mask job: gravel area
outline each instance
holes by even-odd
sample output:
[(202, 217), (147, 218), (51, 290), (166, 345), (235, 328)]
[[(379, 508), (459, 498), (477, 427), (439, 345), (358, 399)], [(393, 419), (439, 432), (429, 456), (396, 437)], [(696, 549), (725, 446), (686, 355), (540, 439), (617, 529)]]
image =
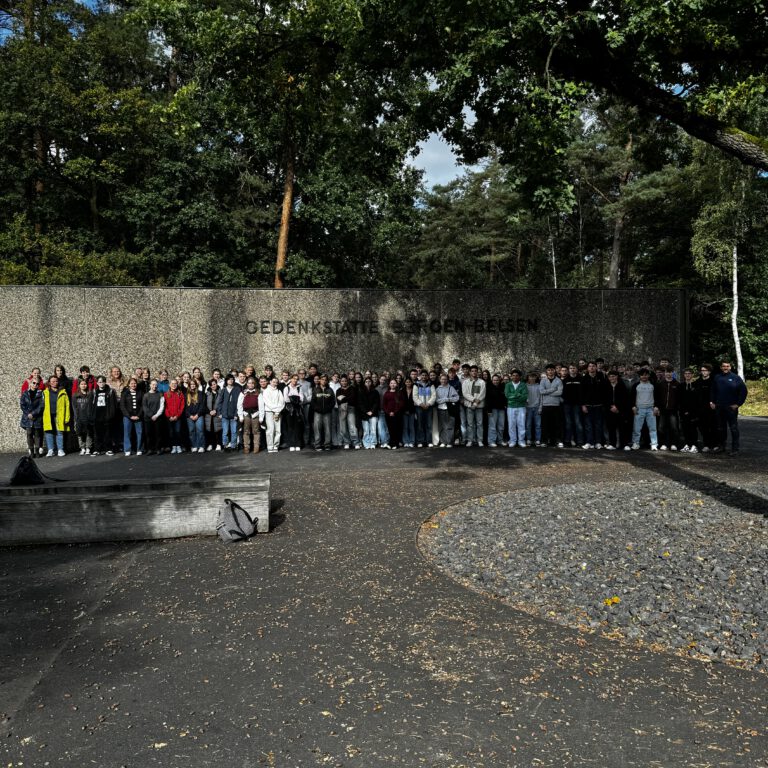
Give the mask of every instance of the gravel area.
[(740, 488), (712, 481), (699, 484), (694, 491), (676, 482), (666, 480), (630, 483), (565, 485), (502, 493), (465, 502), (438, 513), (421, 527), (419, 539), (423, 553), (436, 565), (466, 585), (504, 599), (516, 607), (561, 624), (651, 646), (655, 650), (668, 651), (768, 672), (768, 519), (768, 483), (748, 484)]

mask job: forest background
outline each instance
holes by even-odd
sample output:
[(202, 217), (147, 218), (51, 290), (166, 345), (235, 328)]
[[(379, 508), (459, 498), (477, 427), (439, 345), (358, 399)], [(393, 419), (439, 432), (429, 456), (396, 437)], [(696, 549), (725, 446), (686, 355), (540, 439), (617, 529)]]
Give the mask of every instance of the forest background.
[[(70, 284), (235, 287), (485, 288), (686, 287), (690, 293), (692, 363), (742, 354), (745, 374), (754, 379), (768, 376), (768, 179), (767, 18), (764, 2), (712, 0), (517, 0), (418, 0), (135, 0), (105, 3), (70, 0), (0, 0), (0, 284)], [(438, 131), (472, 169), (448, 184), (427, 189), (412, 162), (419, 143)], [(731, 331), (736, 308), (740, 351)]]

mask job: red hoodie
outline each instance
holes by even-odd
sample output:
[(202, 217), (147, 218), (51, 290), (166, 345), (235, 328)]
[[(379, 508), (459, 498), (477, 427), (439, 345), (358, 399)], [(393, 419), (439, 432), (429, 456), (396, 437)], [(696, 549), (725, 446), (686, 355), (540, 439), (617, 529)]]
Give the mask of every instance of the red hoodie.
[(165, 400), (165, 407), (164, 412), (166, 417), (180, 417), (184, 414), (185, 408), (185, 398), (183, 393), (178, 388), (175, 392), (170, 390), (163, 395)]

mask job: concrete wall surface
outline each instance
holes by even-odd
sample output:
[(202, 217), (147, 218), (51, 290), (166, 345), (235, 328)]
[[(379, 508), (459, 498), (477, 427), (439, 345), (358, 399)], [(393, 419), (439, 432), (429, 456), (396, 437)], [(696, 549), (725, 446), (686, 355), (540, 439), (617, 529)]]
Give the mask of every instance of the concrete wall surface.
[(208, 376), (212, 368), (271, 363), (277, 370), (316, 362), (324, 369), (401, 367), (417, 360), (427, 365), (449, 362), (455, 357), (495, 370), (507, 370), (513, 365), (526, 370), (550, 360), (569, 361), (584, 355), (622, 361), (668, 356), (677, 365), (685, 359), (687, 311), (684, 290), (556, 290), (469, 291), (259, 290), (0, 286), (0, 309), (7, 321), (0, 334), (0, 375), (3, 385), (0, 395), (0, 451), (22, 450), (25, 444), (19, 422), (18, 394), (20, 385), (33, 366), (40, 366), (46, 376), (61, 362), (73, 378), (84, 363), (97, 375), (115, 364), (125, 372), (146, 365), (154, 372), (165, 366), (173, 374), (199, 365)]

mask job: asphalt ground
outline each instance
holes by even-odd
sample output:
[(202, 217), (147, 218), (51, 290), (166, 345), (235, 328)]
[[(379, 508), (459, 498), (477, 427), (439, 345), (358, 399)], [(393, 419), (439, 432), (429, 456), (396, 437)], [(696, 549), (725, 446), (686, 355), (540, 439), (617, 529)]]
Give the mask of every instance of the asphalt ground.
[[(742, 452), (739, 456), (492, 449), (421, 450), (142, 457), (70, 457), (39, 462), (44, 472), (67, 479), (271, 472), (274, 529), (240, 546), (224, 547), (214, 537), (120, 544), (0, 548), (0, 765), (7, 766), (366, 766), (601, 766), (768, 766), (766, 675), (664, 654), (572, 630), (527, 615), (454, 582), (422, 557), (417, 545), (419, 525), (437, 511), (463, 499), (533, 486), (668, 478), (696, 489), (713, 477), (731, 488), (765, 478), (768, 461), (768, 420), (742, 419)], [(0, 477), (8, 477), (17, 457), (0, 457)], [(746, 515), (755, 501), (745, 495)]]

